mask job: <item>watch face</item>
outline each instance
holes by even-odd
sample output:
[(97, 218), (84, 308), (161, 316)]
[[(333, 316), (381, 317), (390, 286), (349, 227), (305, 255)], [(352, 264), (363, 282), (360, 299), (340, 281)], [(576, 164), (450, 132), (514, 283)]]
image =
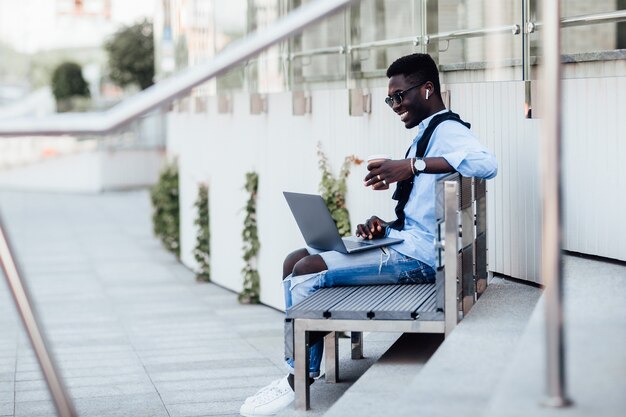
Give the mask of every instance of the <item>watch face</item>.
[(426, 169), (426, 164), (424, 160), (422, 159), (416, 159), (414, 165), (416, 171), (424, 171), (425, 167)]

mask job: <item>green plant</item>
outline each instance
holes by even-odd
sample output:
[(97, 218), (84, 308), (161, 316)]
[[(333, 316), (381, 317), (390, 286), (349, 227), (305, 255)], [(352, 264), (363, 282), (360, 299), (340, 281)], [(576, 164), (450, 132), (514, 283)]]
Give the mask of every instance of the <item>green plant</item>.
[(112, 81), (123, 87), (133, 84), (137, 84), (142, 90), (152, 85), (155, 71), (154, 60), (154, 50), (153, 27), (151, 22), (144, 20), (143, 22), (130, 26), (125, 27), (118, 31), (113, 36), (105, 45), (105, 49), (109, 56), (109, 75)]
[(151, 198), (153, 206), (153, 230), (156, 236), (160, 238), (166, 248), (180, 257), (179, 222), (179, 190), (178, 186), (179, 182), (178, 167), (176, 162), (172, 162), (164, 167), (160, 174), (158, 182), (151, 190)]
[(194, 205), (196, 209), (196, 217), (194, 221), (196, 228), (196, 244), (194, 248), (194, 257), (198, 264), (199, 269), (196, 278), (199, 280), (210, 281), (210, 233), (208, 195), (208, 187), (205, 183), (198, 186), (198, 194), (197, 199)]
[(347, 156), (344, 160), (341, 169), (337, 178), (335, 178), (330, 169), (328, 159), (321, 147), (321, 143), (318, 143), (317, 154), (319, 158), (319, 166), (322, 176), (319, 187), (319, 190), (331, 214), (341, 236), (349, 236), (351, 233), (351, 226), (349, 216), (349, 212), (346, 206), (346, 199), (347, 187), (346, 180), (350, 172), (351, 164), (360, 165), (363, 161), (358, 158), (354, 155)]
[(52, 75), (51, 86), (53, 94), (57, 103), (57, 107), (59, 111), (68, 111), (72, 109), (72, 105), (71, 101), (79, 97), (89, 98), (90, 94), (88, 85), (83, 76), (81, 67), (77, 63), (71, 62), (64, 62), (55, 68)]
[(256, 268), (257, 257), (260, 247), (258, 236), (256, 212), (256, 203), (258, 187), (258, 174), (254, 172), (247, 172), (245, 188), (250, 195), (245, 207), (246, 214), (242, 233), (243, 243), (243, 258), (245, 262), (245, 266), (242, 270), (244, 280), (243, 285), (243, 289), (238, 298), (241, 303), (252, 304), (260, 303), (260, 279), (259, 274)]

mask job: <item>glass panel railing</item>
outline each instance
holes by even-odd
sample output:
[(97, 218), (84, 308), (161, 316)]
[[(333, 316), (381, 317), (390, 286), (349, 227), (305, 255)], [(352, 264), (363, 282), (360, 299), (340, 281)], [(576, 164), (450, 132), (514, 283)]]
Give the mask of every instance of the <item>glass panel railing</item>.
[(356, 79), (376, 77), (383, 77), (387, 68), (395, 59), (408, 54), (420, 51), (418, 44), (419, 37), (423, 30), (422, 23), (421, 0), (363, 0), (351, 9), (350, 24), (350, 44), (348, 48), (350, 53), (351, 67), (351, 78)]
[[(626, 54), (626, 0), (608, 2), (604, 1), (594, 2), (562, 2), (563, 14), (561, 18), (561, 53), (564, 64), (563, 71), (563, 78), (578, 78), (597, 77), (599, 73), (605, 76), (621, 76), (626, 75), (622, 65), (605, 65), (606, 61), (623, 60)], [(542, 37), (543, 25), (541, 17), (530, 20), (530, 31), (531, 61), (536, 61), (541, 54), (537, 47)]]
[[(288, 49), (288, 42), (285, 41), (271, 47), (247, 62), (244, 66), (245, 79), (248, 93), (270, 93), (288, 90), (288, 67), (287, 63)], [(247, 27), (248, 34), (268, 27), (288, 12), (288, 0), (248, 0)]]
[(439, 62), (443, 71), (473, 70), (472, 80), (486, 81), (501, 80), (522, 80), (522, 48), (522, 11), (521, 0), (492, 1), (439, 0), (438, 34), (428, 33), (427, 42), (436, 44), (439, 57)]
[[(345, 51), (346, 37), (346, 16), (345, 12), (333, 16), (309, 28), (291, 40), (289, 57), (290, 71), (290, 84), (293, 91), (329, 87), (327, 86), (345, 87), (346, 69)], [(293, 0), (290, 7), (295, 7), (312, 2), (314, 0)]]
[[(249, 5), (247, 0), (238, 0), (236, 1), (214, 1), (213, 6), (212, 27), (215, 45), (215, 50), (216, 54), (226, 49), (229, 45), (245, 36), (248, 31), (249, 26), (248, 21)], [(216, 80), (217, 84), (216, 89), (218, 94), (229, 94), (234, 91), (244, 90), (246, 77), (245, 70), (245, 65), (239, 65), (223, 75), (218, 76)]]

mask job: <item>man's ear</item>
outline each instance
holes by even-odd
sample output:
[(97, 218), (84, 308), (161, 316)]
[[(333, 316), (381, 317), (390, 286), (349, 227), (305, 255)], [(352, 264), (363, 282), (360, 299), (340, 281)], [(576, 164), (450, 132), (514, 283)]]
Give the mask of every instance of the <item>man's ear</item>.
[(434, 84), (430, 81), (428, 81), (424, 84), (424, 88), (428, 91), (429, 91), (429, 95), (432, 96), (435, 92), (435, 88)]

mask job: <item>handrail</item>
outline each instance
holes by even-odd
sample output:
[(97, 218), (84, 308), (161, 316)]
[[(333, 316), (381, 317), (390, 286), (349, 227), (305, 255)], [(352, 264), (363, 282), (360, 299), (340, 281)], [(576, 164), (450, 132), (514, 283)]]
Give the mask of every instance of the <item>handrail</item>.
[(4, 272), (8, 285), (36, 356), (40, 367), (45, 378), (52, 398), (58, 413), (62, 417), (72, 417), (77, 415), (73, 405), (67, 394), (66, 388), (59, 374), (53, 357), (50, 351), (36, 312), (30, 298), (29, 292), (20, 275), (19, 269), (13, 257), (8, 239), (4, 232), (4, 228), (0, 217), (0, 266)]
[(361, 44), (342, 46), (305, 51), (291, 54), (292, 57), (315, 55), (322, 53), (327, 54), (338, 53), (342, 54), (347, 51), (348, 54), (359, 50), (385, 47), (406, 45), (410, 44), (416, 46), (422, 43), (427, 44), (431, 41), (435, 40), (440, 41), (473, 37), (478, 37), (491, 34), (505, 33), (509, 32), (515, 35), (521, 33), (521, 29), (518, 24), (481, 29), (467, 29), (440, 33), (429, 35), (425, 35), (423, 39), (419, 36), (413, 36), (383, 40), (361, 43)]
[(399, 38), (387, 40), (375, 41), (354, 45), (349, 45), (347, 48), (349, 53), (356, 50), (367, 49), (382, 47), (399, 46), (407, 44), (412, 44), (415, 46), (419, 45), (420, 41), (420, 36), (413, 36), (411, 37)]
[(493, 34), (497, 34), (510, 32), (511, 34), (516, 35), (520, 33), (520, 26), (516, 24), (508, 25), (496, 27), (479, 29), (469, 29), (445, 32), (431, 35), (426, 35), (424, 38), (424, 43), (427, 44), (434, 40), (439, 41), (477, 37)]
[(626, 21), (626, 10), (619, 10), (617, 11), (587, 15), (576, 16), (563, 18), (561, 20), (561, 27), (579, 26), (603, 23), (608, 23)]
[[(420, 36), (414, 36), (367, 42), (355, 45), (339, 46), (315, 49), (292, 53), (289, 56), (290, 61), (296, 58), (327, 54), (342, 54), (360, 50), (394, 46), (398, 46), (411, 44), (418, 47), (422, 42), (426, 45), (433, 41), (443, 41), (485, 36), (486, 35), (509, 33), (516, 35), (521, 34), (521, 27), (517, 24), (489, 28), (475, 29), (466, 29), (437, 33), (423, 36), (423, 41)], [(561, 20), (561, 27), (566, 27), (626, 21), (626, 10), (563, 18)], [(530, 22), (530, 33), (541, 26), (541, 22)]]
[[(598, 24), (622, 22), (626, 21), (626, 10), (617, 10), (617, 11), (583, 15), (561, 18), (560, 21), (560, 27), (572, 27), (592, 25)], [(529, 22), (529, 32), (531, 33), (535, 30), (539, 29), (543, 26), (543, 22)]]
[(291, 53), (289, 56), (289, 60), (293, 60), (297, 58), (313, 56), (319, 55), (338, 54), (343, 54), (346, 52), (346, 48), (343, 46), (336, 46), (332, 47), (321, 48)]
[(126, 100), (107, 111), (99, 113), (63, 114), (38, 118), (27, 117), (9, 120), (0, 120), (0, 136), (32, 136), (66, 134), (102, 134), (110, 132), (130, 122), (139, 116), (185, 95), (194, 87), (225, 72), (270, 46), (296, 33), (300, 32), (306, 27), (346, 7), (356, 0), (319, 0), (300, 7), (264, 30), (250, 35), (243, 39), (232, 44), (207, 63), (189, 68), (174, 76), (162, 81)]

